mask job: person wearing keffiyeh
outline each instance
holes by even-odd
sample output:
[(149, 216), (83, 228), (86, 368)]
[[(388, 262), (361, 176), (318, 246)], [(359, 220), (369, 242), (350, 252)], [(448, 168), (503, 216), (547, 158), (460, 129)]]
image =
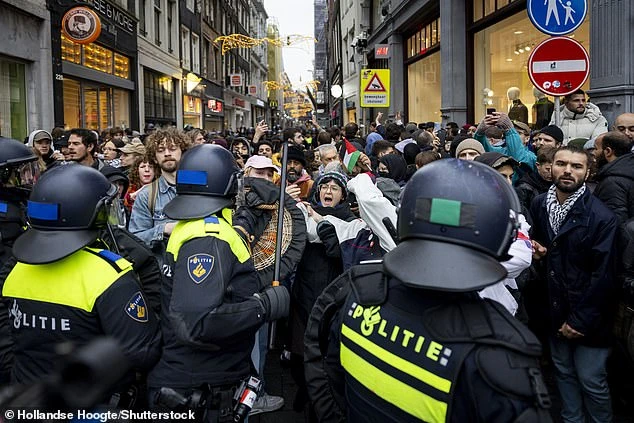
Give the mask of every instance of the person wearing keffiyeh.
[(589, 173), (589, 154), (578, 147), (566, 146), (555, 152), (552, 168), (553, 185), (548, 191), (536, 197), (531, 204), (533, 251), (533, 260), (538, 262), (541, 278), (548, 285), (532, 287), (534, 298), (544, 298), (543, 309), (536, 309), (528, 316), (540, 323), (540, 312), (549, 316), (547, 336), (556, 373), (557, 384), (562, 398), (562, 421), (612, 421), (611, 399), (607, 381), (606, 363), (610, 350), (612, 321), (616, 307), (617, 281), (614, 270), (617, 217), (584, 186)]

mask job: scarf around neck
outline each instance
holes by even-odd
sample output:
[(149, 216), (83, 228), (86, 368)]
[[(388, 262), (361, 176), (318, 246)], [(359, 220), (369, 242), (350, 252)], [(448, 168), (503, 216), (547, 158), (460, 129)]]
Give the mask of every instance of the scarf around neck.
[(556, 194), (556, 188), (554, 184), (548, 190), (546, 202), (550, 225), (555, 235), (557, 235), (562, 225), (575, 202), (583, 195), (586, 189), (586, 185), (585, 183), (562, 204), (559, 203)]

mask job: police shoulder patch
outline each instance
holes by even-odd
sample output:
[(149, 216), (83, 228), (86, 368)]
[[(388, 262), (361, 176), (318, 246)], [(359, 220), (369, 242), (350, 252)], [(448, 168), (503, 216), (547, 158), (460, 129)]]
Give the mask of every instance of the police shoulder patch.
[(140, 291), (132, 296), (126, 305), (125, 310), (126, 314), (134, 320), (143, 323), (148, 322), (148, 310), (143, 296)]
[(201, 254), (203, 253), (190, 256), (187, 260), (187, 267), (188, 273), (191, 279), (197, 284), (202, 283), (209, 275), (213, 269), (215, 260), (214, 256), (207, 254)]

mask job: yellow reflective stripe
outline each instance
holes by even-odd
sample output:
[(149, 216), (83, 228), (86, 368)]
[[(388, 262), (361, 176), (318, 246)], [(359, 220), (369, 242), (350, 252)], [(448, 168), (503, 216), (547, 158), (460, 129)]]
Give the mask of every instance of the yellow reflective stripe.
[[(240, 263), (245, 262), (252, 256), (244, 240), (235, 230), (228, 221), (219, 218), (217, 223), (205, 223), (203, 219), (183, 221), (177, 222), (169, 239), (166, 251), (172, 254), (175, 262), (177, 260), (179, 251), (183, 244), (190, 240), (207, 236), (212, 236), (226, 242)], [(227, 213), (230, 217), (230, 209), (223, 209), (222, 214), (226, 219)]]
[(359, 346), (381, 360), (401, 371), (423, 382), (428, 385), (445, 393), (449, 393), (451, 388), (451, 381), (441, 377), (402, 358), (375, 344), (366, 338), (351, 329), (344, 324), (342, 327), (342, 334)]
[(2, 290), (2, 295), (5, 297), (25, 299), (69, 306), (91, 312), (98, 297), (122, 275), (133, 269), (127, 260), (128, 267), (119, 272), (105, 259), (86, 251), (81, 250), (65, 258), (56, 262), (46, 264), (32, 265), (18, 262), (8, 276)]
[(411, 415), (425, 422), (436, 423), (446, 422), (447, 404), (431, 397), (413, 388), (382, 371), (349, 349), (345, 345), (341, 344), (340, 356), (343, 367), (352, 377), (379, 397)]

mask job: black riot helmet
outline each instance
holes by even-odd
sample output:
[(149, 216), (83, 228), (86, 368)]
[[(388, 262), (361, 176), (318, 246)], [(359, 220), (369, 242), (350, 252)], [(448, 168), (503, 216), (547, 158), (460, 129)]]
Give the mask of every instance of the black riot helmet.
[(113, 216), (118, 216), (118, 206), (115, 200), (118, 192), (116, 186), (110, 183), (106, 177), (93, 168), (76, 164), (54, 167), (46, 172), (34, 186), (27, 205), (27, 216), (31, 228), (16, 240), (12, 251), (19, 261), (30, 264), (40, 264), (53, 262), (63, 258), (91, 243), (98, 237), (99, 230), (107, 224)]
[(39, 175), (39, 167), (37, 163), (38, 157), (32, 148), (25, 145), (21, 142), (10, 138), (0, 137), (0, 191), (8, 193), (17, 190), (26, 190), (26, 196)]
[(31, 148), (16, 140), (0, 136), (0, 242), (12, 241), (24, 231), (25, 222), (24, 205), (34, 182), (39, 176), (40, 171), (37, 161), (37, 156)]
[(517, 235), (520, 203), (512, 187), (496, 170), (477, 162), (454, 159), (447, 159), (430, 163), (414, 174), (403, 191), (398, 216), (399, 245), (384, 256), (384, 267), (387, 272), (410, 286), (443, 291), (465, 292), (478, 290), (502, 280), (508, 275), (500, 262), (508, 259), (508, 250)]
[(233, 204), (234, 198), (238, 191), (238, 187), (241, 176), (241, 170), (237, 164), (231, 152), (221, 146), (209, 144), (203, 144), (194, 147), (185, 152), (181, 158), (176, 178), (176, 186), (177, 196), (164, 207), (164, 212), (169, 218), (181, 220), (201, 218), (206, 217)]

